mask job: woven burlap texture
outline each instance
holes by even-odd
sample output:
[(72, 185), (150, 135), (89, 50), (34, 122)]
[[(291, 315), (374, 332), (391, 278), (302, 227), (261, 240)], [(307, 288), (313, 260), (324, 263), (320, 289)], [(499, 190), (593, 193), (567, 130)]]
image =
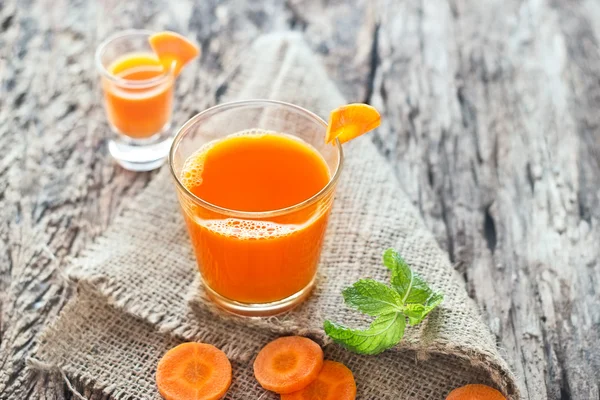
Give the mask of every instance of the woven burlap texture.
[[(279, 397), (263, 390), (252, 376), (252, 362), (258, 350), (276, 336), (291, 333), (310, 336), (324, 345), (327, 358), (344, 362), (355, 373), (359, 399), (442, 399), (452, 388), (468, 383), (487, 383), (500, 389), (511, 399), (519, 398), (514, 378), (496, 348), (494, 337), (483, 323), (460, 278), (400, 187), (391, 166), (378, 152), (367, 135), (345, 146), (346, 156), (321, 260), (318, 284), (310, 299), (293, 311), (276, 318), (246, 319), (225, 315), (207, 301), (201, 285), (168, 168), (163, 168), (147, 188), (132, 202), (107, 231), (68, 268), (67, 274), (77, 287), (77, 294), (65, 308), (55, 323), (44, 331), (36, 357), (35, 368), (58, 368), (69, 378), (118, 399), (159, 399), (154, 380), (154, 366), (167, 349), (184, 340), (195, 340), (211, 343), (224, 350), (233, 362), (234, 380), (226, 399), (275, 399)], [(355, 326), (364, 326), (368, 321), (356, 311), (350, 310), (343, 305), (341, 290), (361, 278), (369, 277), (386, 282), (389, 278), (387, 269), (381, 265), (382, 250), (392, 246), (436, 289), (444, 293), (445, 301), (424, 323), (408, 329), (401, 345), (378, 356), (361, 356), (350, 353), (329, 341), (321, 329), (325, 318)], [(264, 35), (254, 43), (245, 62), (228, 86), (226, 99), (268, 98), (296, 103), (324, 117), (332, 109), (346, 102), (301, 37), (296, 33)]]

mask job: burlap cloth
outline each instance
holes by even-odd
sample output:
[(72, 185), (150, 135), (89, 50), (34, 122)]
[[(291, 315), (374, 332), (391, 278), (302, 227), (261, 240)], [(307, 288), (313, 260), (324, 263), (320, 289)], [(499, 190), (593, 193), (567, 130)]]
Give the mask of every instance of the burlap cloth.
[[(32, 367), (59, 370), (70, 380), (77, 381), (118, 399), (159, 399), (154, 380), (155, 365), (165, 351), (180, 342), (193, 340), (211, 343), (224, 350), (232, 361), (234, 377), (227, 399), (275, 399), (279, 397), (263, 390), (252, 376), (252, 362), (258, 350), (276, 336), (289, 333), (308, 335), (324, 345), (327, 358), (343, 362), (355, 373), (359, 399), (443, 399), (451, 389), (469, 383), (485, 383), (496, 387), (513, 400), (519, 397), (513, 376), (497, 351), (494, 338), (483, 323), (461, 280), (401, 189), (388, 162), (379, 153), (367, 135), (345, 146), (346, 162), (338, 190), (322, 257), (317, 287), (310, 299), (297, 309), (277, 318), (245, 319), (225, 315), (205, 300), (168, 169), (164, 167), (153, 181), (113, 224), (66, 272), (77, 287), (77, 294), (68, 304), (55, 323), (44, 332)], [(363, 276), (388, 282), (388, 272), (381, 262), (382, 250), (392, 246), (445, 297), (444, 303), (417, 327), (408, 328), (403, 342), (396, 348), (377, 356), (355, 355), (328, 341), (321, 328), (324, 318), (363, 327), (367, 322), (358, 312), (345, 308), (340, 291)], [(299, 35), (292, 34), (263, 36), (254, 43), (237, 79), (228, 86), (227, 99), (266, 98), (293, 102), (326, 117), (330, 110), (346, 102)]]

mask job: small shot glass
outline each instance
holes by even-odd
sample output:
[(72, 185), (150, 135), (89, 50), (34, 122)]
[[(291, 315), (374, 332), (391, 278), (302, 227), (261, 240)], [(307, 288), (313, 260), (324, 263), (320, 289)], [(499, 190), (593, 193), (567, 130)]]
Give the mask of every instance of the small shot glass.
[(126, 169), (134, 171), (148, 171), (160, 167), (166, 160), (173, 138), (170, 128), (173, 105), (174, 76), (171, 70), (164, 70), (149, 43), (149, 38), (153, 32), (145, 30), (126, 30), (113, 35), (100, 44), (96, 51), (95, 60), (96, 67), (100, 74), (106, 114), (110, 127), (114, 134), (108, 143), (109, 152), (118, 163)]

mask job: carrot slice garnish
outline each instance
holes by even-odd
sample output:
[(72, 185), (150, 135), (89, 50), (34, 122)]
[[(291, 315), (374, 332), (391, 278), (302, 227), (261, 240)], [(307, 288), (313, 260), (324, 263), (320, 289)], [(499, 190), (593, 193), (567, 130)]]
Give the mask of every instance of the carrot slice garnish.
[(254, 364), (254, 375), (263, 388), (282, 394), (294, 392), (302, 389), (315, 380), (323, 364), (323, 351), (317, 343), (307, 338), (296, 336), (279, 338), (267, 344), (258, 354)]
[(370, 105), (359, 103), (342, 106), (332, 111), (330, 115), (326, 138), (327, 144), (332, 142), (337, 138), (342, 144), (364, 134), (378, 127), (381, 121), (381, 117), (378, 111)]
[(490, 387), (486, 385), (480, 384), (470, 384), (453, 390), (446, 398), (446, 400), (506, 400), (506, 398), (497, 390)]
[(210, 344), (190, 342), (179, 345), (167, 352), (158, 363), (156, 375), (156, 381), (159, 393), (167, 400), (214, 400), (222, 398), (226, 393), (231, 383), (232, 373), (231, 365), (225, 353)]
[(166, 31), (156, 33), (150, 36), (149, 41), (151, 47), (165, 69), (173, 69), (174, 76), (177, 76), (185, 65), (200, 54), (200, 48), (194, 43), (181, 35), (174, 32)]
[(352, 372), (342, 363), (327, 360), (323, 362), (323, 367), (315, 380), (305, 388), (297, 392), (281, 395), (281, 400), (354, 400), (356, 396), (356, 384)]

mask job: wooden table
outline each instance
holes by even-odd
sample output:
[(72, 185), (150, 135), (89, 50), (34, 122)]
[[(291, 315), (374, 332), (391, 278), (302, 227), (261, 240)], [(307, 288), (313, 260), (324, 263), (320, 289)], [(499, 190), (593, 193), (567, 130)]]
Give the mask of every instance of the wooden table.
[(26, 359), (35, 348), (39, 331), (59, 313), (69, 295), (61, 273), (66, 263), (107, 227), (126, 201), (142, 190), (154, 174), (127, 172), (113, 164), (104, 145), (109, 134), (100, 102), (93, 56), (95, 46), (110, 33), (126, 28), (172, 29), (196, 38), (203, 48), (202, 63), (187, 69), (178, 85), (176, 125), (218, 101), (247, 44), (263, 32), (301, 30), (349, 101), (370, 102), (384, 113), (384, 124), (370, 137), (395, 167), (400, 182), (464, 277), (467, 289), (476, 302), (518, 378), (525, 399), (598, 399), (600, 382), (600, 129), (600, 5), (599, 1), (431, 0), (313, 0), (307, 1), (247, 0), (137, 0), (133, 1), (37, 0), (0, 0), (0, 278), (0, 399), (73, 399), (63, 381), (26, 372)]

